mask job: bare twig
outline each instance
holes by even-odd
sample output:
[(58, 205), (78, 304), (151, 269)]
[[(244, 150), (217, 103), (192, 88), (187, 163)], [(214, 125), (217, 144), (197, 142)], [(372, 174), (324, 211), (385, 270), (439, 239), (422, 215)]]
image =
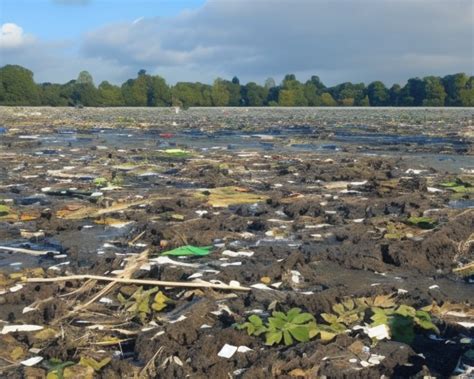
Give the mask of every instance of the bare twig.
[(205, 282), (182, 282), (166, 281), (142, 279), (136, 279), (118, 278), (103, 276), (84, 274), (86, 275), (75, 275), (47, 278), (26, 278), (24, 281), (28, 283), (48, 283), (75, 280), (88, 280), (88, 279), (100, 281), (106, 281), (116, 283), (135, 284), (183, 288), (210, 288), (226, 290), (245, 291), (250, 291), (250, 287), (235, 286), (220, 284), (216, 284)]

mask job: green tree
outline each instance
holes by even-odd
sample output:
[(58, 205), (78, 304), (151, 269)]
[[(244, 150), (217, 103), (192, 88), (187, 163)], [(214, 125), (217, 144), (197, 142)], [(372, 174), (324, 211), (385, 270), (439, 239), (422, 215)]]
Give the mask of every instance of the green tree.
[(229, 100), (228, 105), (231, 106), (237, 106), (241, 105), (242, 101), (241, 100), (241, 89), (240, 82), (238, 78), (234, 76), (234, 77), (231, 82), (225, 81), (225, 82), (227, 89), (229, 93)]
[(418, 78), (412, 78), (408, 80), (406, 85), (401, 89), (400, 93), (399, 104), (405, 106), (421, 106), (425, 97), (425, 88), (424, 84), (422, 80)]
[(73, 86), (73, 90), (71, 95), (71, 99), (74, 105), (79, 104), (86, 106), (99, 106), (99, 95), (98, 91), (93, 82), (92, 76), (87, 71), (83, 71), (79, 73), (78, 77)]
[(329, 87), (329, 91), (335, 100), (340, 104), (344, 106), (362, 105), (366, 95), (366, 89), (363, 83), (354, 84), (350, 82), (346, 82), (330, 88)]
[(312, 76), (310, 80), (307, 81), (304, 85), (304, 95), (306, 99), (309, 106), (318, 106), (322, 105), (321, 96), (323, 92), (326, 88), (324, 84), (320, 80), (318, 76)]
[(376, 81), (369, 84), (367, 88), (367, 93), (370, 105), (373, 106), (384, 106), (389, 105), (390, 99), (389, 91), (384, 84), (380, 81)]
[(243, 87), (242, 92), (243, 96), (242, 96), (244, 104), (247, 106), (261, 106), (265, 105), (265, 102), (268, 95), (268, 91), (266, 88), (262, 87), (257, 84), (253, 82), (249, 82)]
[(121, 88), (118, 86), (110, 84), (107, 80), (100, 83), (98, 88), (99, 96), (99, 102), (101, 106), (124, 106), (124, 100), (122, 94)]
[(336, 100), (335, 100), (329, 92), (326, 92), (321, 95), (321, 105), (324, 106), (336, 106), (337, 104)]
[(75, 83), (80, 85), (83, 84), (89, 84), (93, 86), (94, 86), (94, 84), (92, 76), (88, 71), (81, 71), (78, 76), (78, 77)]
[(395, 84), (390, 88), (389, 93), (389, 104), (392, 106), (396, 106), (400, 105), (400, 101), (401, 87), (399, 84)]
[(69, 101), (68, 97), (63, 96), (62, 90), (62, 86), (58, 84), (47, 83), (43, 83), (38, 86), (41, 101), (41, 105), (56, 106), (65, 106), (69, 105)]
[(230, 95), (226, 85), (225, 81), (219, 78), (214, 81), (212, 88), (211, 93), (212, 104), (215, 106), (227, 106), (229, 103)]
[(463, 89), (460, 90), (459, 99), (460, 97), (460, 104), (461, 106), (472, 107), (474, 106), (474, 76), (471, 76)]
[(461, 95), (462, 91), (466, 88), (468, 84), (469, 78), (465, 73), (456, 73), (458, 74), (448, 75), (442, 78), (442, 82), (446, 92), (447, 96), (446, 101), (446, 105), (451, 106), (459, 106), (463, 105), (462, 102)]
[(143, 74), (136, 79), (130, 79), (125, 82), (121, 87), (122, 96), (124, 100), (125, 105), (130, 106), (147, 106), (147, 85), (146, 78)]
[(307, 106), (308, 102), (305, 96), (304, 85), (297, 80), (294, 74), (287, 74), (283, 80), (278, 96), (278, 104), (281, 106)]
[(33, 73), (27, 69), (17, 65), (6, 65), (0, 69), (0, 84), (3, 89), (2, 100), (2, 105), (40, 105), (39, 91), (33, 79)]
[(424, 90), (424, 99), (422, 104), (425, 106), (444, 106), (445, 103), (446, 93), (441, 80), (439, 77), (431, 76), (423, 78)]
[(166, 83), (165, 79), (159, 76), (147, 76), (149, 75), (143, 77), (145, 77), (147, 81), (147, 106), (158, 106), (162, 107), (171, 105), (171, 91), (169, 87)]

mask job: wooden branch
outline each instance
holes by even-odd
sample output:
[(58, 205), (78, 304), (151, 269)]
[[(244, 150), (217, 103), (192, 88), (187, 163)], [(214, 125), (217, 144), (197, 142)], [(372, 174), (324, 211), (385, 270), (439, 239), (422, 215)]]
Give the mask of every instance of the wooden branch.
[(171, 287), (186, 288), (207, 288), (240, 291), (250, 291), (250, 287), (234, 286), (204, 282), (180, 282), (166, 281), (142, 279), (135, 279), (119, 278), (86, 274), (84, 275), (76, 275), (47, 278), (25, 278), (23, 282), (30, 283), (48, 283), (75, 280), (92, 280), (113, 282), (117, 283), (145, 285)]

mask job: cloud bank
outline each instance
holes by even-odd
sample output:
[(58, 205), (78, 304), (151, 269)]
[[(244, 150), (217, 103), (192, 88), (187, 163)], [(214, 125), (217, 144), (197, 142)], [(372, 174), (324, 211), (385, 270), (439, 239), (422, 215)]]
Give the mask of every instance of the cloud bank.
[[(371, 0), (298, 0), (292, 1), (274, 0), (215, 0), (206, 2), (200, 9), (185, 11), (172, 18), (146, 17), (133, 21), (110, 24), (87, 32), (73, 44), (77, 49), (75, 61), (89, 65), (83, 68), (91, 71), (96, 78), (102, 70), (116, 76), (98, 79), (124, 80), (142, 67), (153, 73), (159, 73), (172, 82), (179, 80), (208, 81), (217, 76), (231, 77), (236, 74), (245, 81), (251, 80), (262, 81), (269, 76), (279, 79), (286, 73), (296, 73), (302, 80), (313, 74), (319, 75), (323, 81), (332, 84), (345, 81), (369, 81), (380, 79), (389, 84), (403, 81), (409, 77), (433, 74), (440, 75), (461, 71), (472, 72), (473, 55), (473, 3), (469, 0), (413, 0), (409, 1)], [(6, 38), (13, 44), (23, 35), (20, 27), (20, 33), (16, 30), (5, 32)], [(4, 40), (3, 25), (0, 42)], [(70, 79), (77, 73), (70, 73)]]

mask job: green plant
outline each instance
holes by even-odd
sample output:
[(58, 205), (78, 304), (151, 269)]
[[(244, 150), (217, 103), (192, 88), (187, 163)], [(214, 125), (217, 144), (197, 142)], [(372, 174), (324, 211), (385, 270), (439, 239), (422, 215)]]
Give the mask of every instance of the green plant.
[(106, 178), (102, 177), (98, 177), (93, 180), (94, 185), (98, 187), (106, 187), (108, 184), (108, 182)]
[(49, 360), (44, 362), (43, 365), (48, 371), (47, 375), (47, 379), (63, 379), (63, 373), (65, 368), (69, 366), (73, 366), (76, 362), (68, 361), (63, 362), (62, 360), (56, 358), (52, 358)]
[(371, 320), (373, 321), (371, 325), (373, 327), (383, 324), (388, 325), (389, 327), (392, 338), (397, 341), (411, 344), (415, 336), (415, 326), (425, 330), (431, 330), (439, 334), (439, 331), (432, 321), (429, 313), (425, 311), (416, 309), (408, 305), (402, 304), (395, 309), (391, 308), (385, 309), (374, 307), (371, 308), (372, 313)]
[(432, 229), (436, 226), (437, 222), (434, 220), (428, 217), (415, 217), (413, 216), (407, 219), (408, 223), (414, 226), (416, 226), (422, 229)]
[(314, 316), (308, 313), (301, 313), (301, 309), (297, 308), (292, 308), (287, 314), (280, 312), (273, 312), (268, 321), (267, 331), (265, 336), (267, 345), (279, 344), (283, 340), (286, 346), (293, 344), (293, 338), (294, 339), (300, 342), (306, 342), (316, 335), (316, 324), (314, 320)]
[(117, 298), (127, 312), (131, 313), (138, 317), (142, 323), (145, 323), (148, 317), (152, 312), (152, 310), (157, 311), (164, 309), (171, 300), (167, 297), (156, 287), (152, 288), (148, 290), (144, 290), (143, 287), (139, 287), (127, 300), (120, 292), (117, 296)]
[(267, 327), (263, 324), (263, 320), (258, 316), (256, 315), (253, 315), (249, 316), (248, 321), (241, 324), (236, 325), (237, 329), (241, 330), (242, 329), (246, 329), (249, 336), (250, 335), (255, 335), (257, 336), (267, 331)]
[(249, 317), (247, 322), (235, 325), (237, 329), (246, 329), (248, 334), (257, 336), (265, 333), (266, 345), (280, 344), (282, 342), (287, 346), (293, 344), (295, 340), (299, 342), (307, 342), (317, 334), (317, 328), (314, 316), (308, 313), (302, 313), (300, 308), (292, 308), (286, 313), (276, 311), (272, 313), (272, 317), (269, 317), (267, 323), (264, 323), (262, 319), (257, 315), (253, 315)]

